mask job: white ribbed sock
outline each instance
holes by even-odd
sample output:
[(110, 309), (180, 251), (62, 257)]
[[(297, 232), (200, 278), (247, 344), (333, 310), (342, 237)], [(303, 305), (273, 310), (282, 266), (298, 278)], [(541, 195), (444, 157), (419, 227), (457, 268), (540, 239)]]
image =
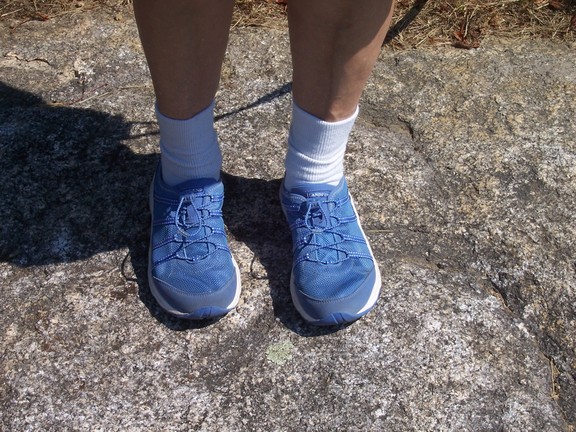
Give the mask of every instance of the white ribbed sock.
[(336, 122), (326, 122), (304, 111), (293, 102), (292, 119), (288, 140), (288, 150), (285, 162), (285, 173), (284, 186), (288, 190), (311, 183), (324, 183), (336, 186), (343, 176), (344, 170), (343, 164), (347, 141), (358, 114), (358, 107), (352, 116), (347, 119)]
[(173, 186), (191, 179), (208, 178), (219, 179), (222, 159), (216, 133), (214, 129), (214, 101), (210, 106), (193, 117), (185, 120), (179, 120), (166, 117), (156, 107), (156, 114), (160, 132), (160, 144), (162, 175), (165, 182), (169, 185)]

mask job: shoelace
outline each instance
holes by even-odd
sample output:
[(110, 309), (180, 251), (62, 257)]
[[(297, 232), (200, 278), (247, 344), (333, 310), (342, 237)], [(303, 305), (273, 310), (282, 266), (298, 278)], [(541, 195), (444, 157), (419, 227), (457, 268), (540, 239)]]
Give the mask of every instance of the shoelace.
[(221, 211), (208, 208), (215, 203), (214, 196), (208, 194), (183, 194), (176, 209), (174, 222), (180, 235), (174, 236), (173, 241), (182, 243), (174, 257), (191, 262), (202, 260), (219, 249), (227, 249), (226, 246), (213, 239), (215, 234), (224, 234), (222, 230), (210, 225), (209, 220), (212, 217), (217, 217), (222, 215)]
[(304, 209), (300, 210), (303, 216), (301, 227), (306, 228), (306, 232), (297, 240), (297, 249), (302, 249), (307, 248), (306, 253), (299, 256), (296, 260), (295, 264), (304, 261), (310, 261), (325, 264), (336, 264), (348, 258), (349, 252), (342, 246), (348, 238), (336, 229), (342, 224), (343, 220), (338, 216), (336, 211), (342, 204), (342, 202), (331, 200), (319, 201), (315, 200), (305, 202)]
[[(306, 209), (304, 217), (304, 222), (307, 228), (314, 232), (322, 232), (330, 227), (331, 217), (330, 204), (334, 201), (319, 201), (315, 202), (306, 202)], [(339, 219), (335, 217), (337, 224), (336, 226), (339, 225)]]
[(301, 215), (294, 228), (305, 228), (296, 242), (296, 250), (301, 251), (306, 248), (306, 253), (302, 254), (298, 253), (294, 265), (304, 261), (309, 261), (324, 264), (336, 264), (351, 258), (366, 258), (371, 259), (371, 255), (353, 250), (355, 246), (346, 247), (347, 242), (365, 244), (365, 238), (348, 234), (344, 226), (356, 220), (356, 216), (338, 216), (338, 209), (347, 203), (349, 198), (342, 200), (323, 200), (306, 201), (298, 210)]

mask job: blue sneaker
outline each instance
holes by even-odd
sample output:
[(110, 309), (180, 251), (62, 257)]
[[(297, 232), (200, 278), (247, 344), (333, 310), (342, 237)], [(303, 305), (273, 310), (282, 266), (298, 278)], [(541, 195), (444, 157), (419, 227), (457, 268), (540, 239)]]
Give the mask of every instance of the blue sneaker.
[(381, 284), (381, 277), (375, 260), (365, 235), (360, 226), (356, 211), (348, 191), (347, 183), (344, 178), (337, 186), (323, 185), (312, 185), (287, 191), (282, 184), (280, 196), (282, 207), (290, 227), (293, 243), (293, 262), (290, 286), (294, 305), (303, 318), (312, 324), (319, 325), (335, 325), (354, 321), (366, 314), (374, 307), (379, 295)]
[(240, 294), (240, 276), (238, 267), (229, 250), (221, 212), (224, 196), (223, 182), (210, 179), (193, 180), (172, 187), (163, 182), (160, 163), (151, 186), (150, 203), (152, 219), (148, 272), (149, 285), (152, 293), (162, 308), (171, 314), (184, 319), (207, 319), (225, 315), (237, 305)]

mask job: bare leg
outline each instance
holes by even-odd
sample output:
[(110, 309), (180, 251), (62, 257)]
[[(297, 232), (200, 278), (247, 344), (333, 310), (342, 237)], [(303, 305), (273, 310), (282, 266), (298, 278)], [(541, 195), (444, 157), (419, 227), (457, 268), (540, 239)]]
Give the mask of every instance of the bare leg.
[(140, 35), (151, 73), (159, 109), (161, 113), (174, 119), (188, 119), (209, 106), (218, 88), (222, 63), (226, 48), (234, 0), (134, 0), (134, 9)]
[(134, 8), (141, 39), (151, 73), (157, 101), (157, 118), (160, 131), (160, 141), (162, 177), (171, 187), (188, 180), (200, 178), (219, 178), (222, 158), (213, 124), (213, 100), (219, 84), (221, 68), (226, 48), (234, 0), (134, 0)]
[(394, 0), (290, 0), (288, 10), (291, 46), (294, 70), (293, 81), (293, 95), (296, 102), (302, 109), (319, 118), (329, 122), (338, 121), (350, 117), (355, 111), (362, 91), (376, 61), (383, 41), (390, 24)]

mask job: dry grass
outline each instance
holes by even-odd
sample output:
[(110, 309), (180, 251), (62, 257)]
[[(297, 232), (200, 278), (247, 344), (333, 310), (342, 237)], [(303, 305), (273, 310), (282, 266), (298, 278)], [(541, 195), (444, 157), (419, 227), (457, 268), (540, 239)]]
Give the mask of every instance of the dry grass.
[(414, 5), (421, 6), (421, 10), (407, 28), (396, 37), (394, 43), (401, 46), (416, 46), (424, 44), (451, 44), (465, 48), (478, 46), (483, 38), (489, 35), (504, 38), (543, 38), (559, 40), (576, 40), (576, 0), (427, 0), (398, 0), (397, 19), (401, 19)]
[[(399, 48), (406, 48), (424, 45), (450, 44), (461, 48), (470, 48), (479, 46), (483, 38), (489, 35), (506, 38), (545, 38), (555, 40), (576, 40), (576, 0), (397, 0), (391, 44)], [(131, 0), (3, 0), (0, 4), (0, 19), (11, 21), (13, 26), (28, 20), (47, 20), (59, 15), (100, 8), (105, 8), (118, 13), (129, 12)], [(283, 28), (287, 26), (286, 15), (287, 0), (237, 0), (234, 15), (233, 27), (257, 26)]]

